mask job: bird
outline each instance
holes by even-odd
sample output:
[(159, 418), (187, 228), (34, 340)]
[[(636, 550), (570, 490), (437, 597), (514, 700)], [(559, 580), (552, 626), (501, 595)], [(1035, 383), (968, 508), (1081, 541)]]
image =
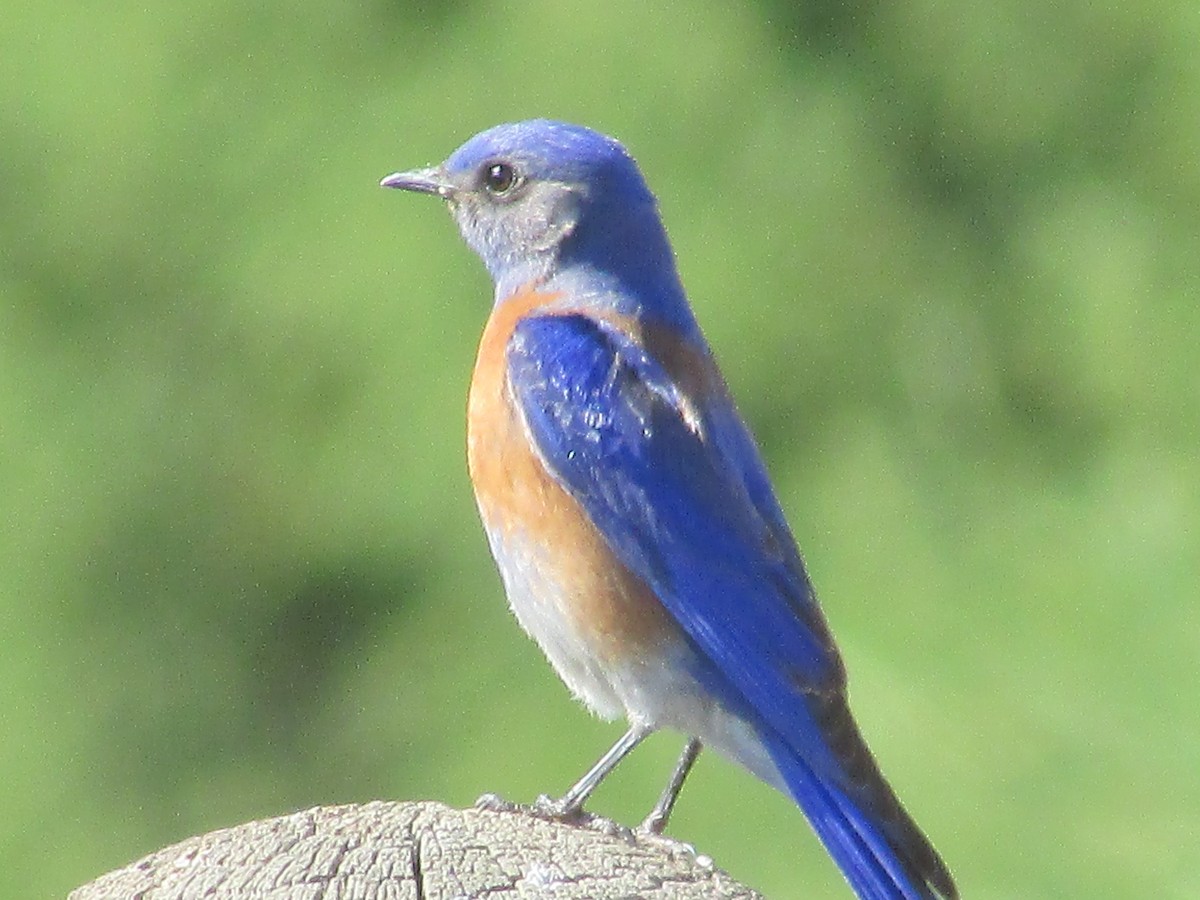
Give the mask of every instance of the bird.
[(479, 344), (467, 400), (467, 463), (478, 509), (511, 609), (572, 693), (598, 717), (628, 722), (626, 733), (565, 795), (542, 808), (564, 818), (580, 813), (596, 785), (647, 736), (663, 728), (680, 732), (687, 742), (668, 784), (641, 827), (660, 834), (701, 747), (710, 747), (794, 799), (859, 899), (958, 898), (951, 872), (887, 783), (850, 712), (844, 665), (753, 436), (741, 416), (687, 299), (657, 203), (637, 163), (619, 141), (586, 127), (542, 118), (494, 126), (471, 137), (439, 165), (390, 174), (380, 185), (444, 199), (467, 245), (481, 258), (494, 284), (494, 301)]

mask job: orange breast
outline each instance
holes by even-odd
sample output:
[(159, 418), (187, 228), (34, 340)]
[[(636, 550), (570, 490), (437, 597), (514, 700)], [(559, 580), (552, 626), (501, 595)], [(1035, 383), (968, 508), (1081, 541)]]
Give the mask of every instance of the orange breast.
[(540, 310), (555, 315), (560, 309), (543, 309), (559, 296), (525, 289), (496, 307), (482, 337), (470, 391), (468, 409), (468, 462), (477, 502), (501, 569), (511, 562), (507, 549), (521, 546), (521, 553), (538, 561), (532, 588), (509, 598), (520, 620), (549, 653), (550, 636), (537, 634), (537, 628), (565, 628), (599, 658), (611, 660), (650, 651), (680, 631), (652, 591), (617, 559), (580, 504), (549, 474), (529, 439), (524, 419), (514, 404), (508, 384), (506, 349), (514, 328), (525, 317)]

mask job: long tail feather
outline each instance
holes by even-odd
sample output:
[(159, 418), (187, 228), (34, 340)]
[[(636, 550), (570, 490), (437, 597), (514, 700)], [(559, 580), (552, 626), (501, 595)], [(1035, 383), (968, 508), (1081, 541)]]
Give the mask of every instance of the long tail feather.
[(805, 813), (820, 839), (841, 870), (860, 900), (954, 900), (958, 895), (949, 873), (914, 823), (900, 810), (902, 818), (887, 822), (877, 813), (868, 810), (841, 788), (820, 779), (781, 738), (774, 736), (764, 739), (790, 793)]

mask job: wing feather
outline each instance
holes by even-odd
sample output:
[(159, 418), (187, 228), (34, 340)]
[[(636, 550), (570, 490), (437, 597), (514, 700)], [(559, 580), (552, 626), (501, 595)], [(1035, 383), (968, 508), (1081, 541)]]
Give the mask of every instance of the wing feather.
[(842, 667), (789, 533), (780, 541), (777, 507), (762, 476), (758, 485), (745, 476), (747, 460), (732, 457), (729, 447), (754, 450), (748, 434), (713, 433), (712, 429), (744, 428), (736, 416), (704, 416), (701, 429), (695, 428), (694, 408), (661, 363), (633, 338), (609, 324), (578, 313), (531, 316), (517, 325), (507, 351), (510, 386), (546, 469), (582, 504), (621, 561), (649, 584), (692, 641), (705, 664), (699, 676), (730, 705), (772, 726), (815, 766), (834, 775), (839, 771), (806, 695), (840, 693), (845, 682)]

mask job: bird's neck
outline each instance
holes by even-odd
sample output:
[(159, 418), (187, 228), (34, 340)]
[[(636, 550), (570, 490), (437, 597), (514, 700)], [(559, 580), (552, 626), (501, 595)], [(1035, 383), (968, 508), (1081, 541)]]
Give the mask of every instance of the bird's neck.
[(611, 313), (670, 328), (682, 336), (699, 338), (700, 333), (685, 296), (667, 237), (651, 205), (646, 216), (601, 216), (590, 220), (608, 223), (612, 227), (598, 227), (586, 221), (548, 257), (531, 264), (508, 268), (496, 281), (496, 301), (501, 302), (519, 290), (535, 283), (540, 291), (556, 292), (569, 299), (571, 305), (601, 313)]

